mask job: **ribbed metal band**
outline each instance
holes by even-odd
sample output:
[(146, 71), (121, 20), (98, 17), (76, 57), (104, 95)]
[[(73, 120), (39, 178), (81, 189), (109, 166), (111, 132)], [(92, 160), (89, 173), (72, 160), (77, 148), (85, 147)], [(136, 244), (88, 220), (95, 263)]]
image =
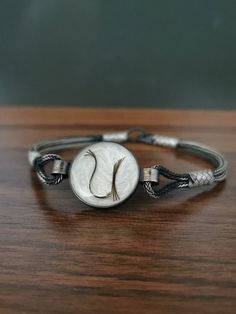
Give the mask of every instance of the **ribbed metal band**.
[(210, 170), (200, 170), (198, 171), (194, 171), (190, 173), (189, 187), (191, 188), (193, 187), (197, 187), (212, 184), (214, 181), (214, 176), (212, 171)]

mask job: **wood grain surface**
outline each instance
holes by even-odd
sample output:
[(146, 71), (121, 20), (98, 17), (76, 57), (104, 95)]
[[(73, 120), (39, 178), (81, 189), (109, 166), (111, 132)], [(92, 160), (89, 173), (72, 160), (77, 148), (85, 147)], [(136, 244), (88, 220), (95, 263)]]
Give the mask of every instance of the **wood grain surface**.
[[(1, 107), (0, 112), (0, 313), (137, 313), (236, 313), (236, 240), (236, 111), (156, 110), (130, 110), (58, 108), (13, 108)], [(27, 162), (27, 149), (34, 143), (40, 140), (61, 136), (103, 133), (112, 130), (123, 130), (133, 126), (143, 126), (149, 131), (203, 142), (223, 152), (230, 163), (230, 173), (227, 181), (212, 187), (184, 190), (172, 193), (159, 200), (149, 198), (140, 187), (129, 200), (117, 208), (102, 210), (92, 209), (81, 203), (73, 194), (66, 179), (59, 186), (50, 187), (42, 186), (31, 172)], [(133, 150), (141, 166), (148, 166), (159, 163), (177, 171), (196, 169), (209, 166), (207, 162), (202, 161), (193, 156), (181, 155), (170, 150), (144, 145), (129, 144), (128, 147)], [(69, 159), (76, 155), (76, 150), (61, 155)]]

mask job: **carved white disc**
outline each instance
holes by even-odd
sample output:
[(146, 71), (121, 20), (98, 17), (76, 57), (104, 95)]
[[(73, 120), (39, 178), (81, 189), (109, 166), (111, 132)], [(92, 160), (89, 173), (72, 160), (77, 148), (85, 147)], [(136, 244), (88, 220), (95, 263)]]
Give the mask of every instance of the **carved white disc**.
[(72, 164), (70, 172), (70, 182), (72, 189), (77, 197), (81, 199), (85, 203), (91, 206), (104, 208), (114, 206), (122, 202), (132, 194), (137, 186), (139, 179), (139, 166), (133, 154), (125, 147), (119, 144), (111, 142), (100, 142), (89, 146), (84, 149), (77, 155)]

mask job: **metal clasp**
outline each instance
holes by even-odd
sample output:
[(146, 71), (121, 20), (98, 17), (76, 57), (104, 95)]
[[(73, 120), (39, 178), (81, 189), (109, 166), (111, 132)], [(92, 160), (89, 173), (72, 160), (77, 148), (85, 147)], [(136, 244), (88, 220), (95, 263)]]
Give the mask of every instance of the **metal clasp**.
[(139, 127), (135, 127), (128, 130), (128, 138), (129, 142), (133, 142), (135, 143), (142, 142), (142, 140), (146, 135), (146, 133), (144, 129)]

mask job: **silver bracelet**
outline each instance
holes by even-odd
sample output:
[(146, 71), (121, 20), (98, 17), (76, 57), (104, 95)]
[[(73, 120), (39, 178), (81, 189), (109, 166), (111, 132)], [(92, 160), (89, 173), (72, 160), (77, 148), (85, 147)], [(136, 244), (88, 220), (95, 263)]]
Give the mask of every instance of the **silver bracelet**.
[[(121, 132), (109, 133), (101, 135), (94, 135), (70, 137), (43, 141), (32, 146), (28, 153), (28, 159), (32, 168), (36, 173), (41, 182), (48, 185), (55, 185), (60, 183), (63, 179), (68, 178), (72, 189), (75, 195), (83, 202), (90, 206), (95, 207), (106, 208), (118, 205), (129, 197), (135, 190), (139, 182), (143, 185), (145, 191), (153, 198), (159, 198), (169, 192), (176, 189), (198, 187), (207, 185), (224, 180), (227, 175), (227, 162), (222, 154), (214, 150), (199, 143), (181, 140), (171, 137), (147, 133), (142, 129), (134, 128), (127, 131)], [(206, 169), (183, 173), (176, 173), (160, 165), (156, 165), (145, 168), (140, 168), (135, 157), (127, 148), (120, 144), (129, 142), (144, 143), (173, 148), (195, 154), (211, 162), (215, 170)], [(54, 152), (66, 149), (72, 149), (82, 147), (82, 149), (72, 162), (68, 162)], [(170, 179), (168, 183), (160, 188), (160, 176)], [(46, 171), (45, 166), (49, 163), (53, 164), (50, 173)]]

